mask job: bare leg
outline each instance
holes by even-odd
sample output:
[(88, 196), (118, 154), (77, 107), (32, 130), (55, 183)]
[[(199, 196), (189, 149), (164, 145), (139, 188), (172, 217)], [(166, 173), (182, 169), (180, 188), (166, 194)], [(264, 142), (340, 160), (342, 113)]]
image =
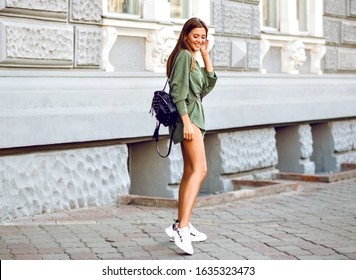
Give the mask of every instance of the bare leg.
[(201, 185), (207, 173), (207, 169), (203, 137), (201, 133), (200, 129), (193, 124), (194, 130), (193, 140), (184, 140), (181, 146), (184, 163), (184, 168), (183, 175), (180, 186), (179, 191), (179, 203), (178, 212), (179, 226), (180, 228), (188, 226), (191, 214)]

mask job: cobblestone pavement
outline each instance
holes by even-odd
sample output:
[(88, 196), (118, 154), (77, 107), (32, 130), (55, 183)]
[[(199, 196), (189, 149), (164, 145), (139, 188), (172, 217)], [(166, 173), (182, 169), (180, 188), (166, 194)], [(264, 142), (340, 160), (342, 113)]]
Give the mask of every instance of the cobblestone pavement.
[(337, 260), (356, 259), (356, 179), (329, 184), (302, 182), (298, 190), (272, 195), (238, 200), (232, 203), (193, 209), (192, 224), (209, 236), (207, 241), (193, 244), (195, 252), (192, 256), (183, 254), (167, 237), (164, 230), (176, 216), (176, 209), (125, 205), (119, 205), (79, 210), (65, 211), (57, 213), (17, 219), (0, 224), (0, 256), (1, 260), (18, 259), (53, 259), (57, 260), (68, 259), (159, 259), (163, 260), (174, 259), (205, 259), (236, 260), (247, 259), (251, 260), (274, 259), (328, 259)]

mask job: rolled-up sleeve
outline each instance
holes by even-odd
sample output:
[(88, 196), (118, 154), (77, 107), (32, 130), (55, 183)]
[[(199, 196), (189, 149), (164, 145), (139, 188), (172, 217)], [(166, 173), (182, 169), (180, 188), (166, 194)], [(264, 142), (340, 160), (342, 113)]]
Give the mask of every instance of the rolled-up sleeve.
[(202, 72), (204, 73), (205, 85), (206, 85), (202, 93), (203, 97), (204, 97), (214, 88), (217, 81), (217, 76), (215, 72), (207, 72), (205, 68), (202, 68)]
[(191, 59), (191, 55), (188, 50), (183, 50), (178, 54), (172, 70), (171, 76), (169, 80), (170, 82), (170, 93), (172, 97), (173, 101), (176, 105), (180, 116), (182, 116), (188, 113), (187, 106), (185, 101), (188, 95), (189, 91), (189, 80)]

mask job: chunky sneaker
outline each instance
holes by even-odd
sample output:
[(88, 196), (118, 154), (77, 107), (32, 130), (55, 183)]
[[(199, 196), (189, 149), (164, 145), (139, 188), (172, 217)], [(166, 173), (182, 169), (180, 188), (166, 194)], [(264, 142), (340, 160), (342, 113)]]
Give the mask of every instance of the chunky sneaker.
[(178, 220), (175, 220), (175, 223), (174, 223), (170, 226), (165, 229), (166, 234), (170, 237), (170, 241), (174, 242), (174, 231), (176, 231), (178, 227)]
[(198, 242), (205, 241), (207, 239), (207, 235), (203, 233), (198, 231), (190, 222), (189, 225), (189, 229), (192, 241), (194, 242)]
[(182, 250), (186, 253), (191, 255), (195, 252), (193, 252), (193, 248), (191, 242), (191, 236), (189, 230), (189, 228), (187, 227), (180, 228), (176, 227), (174, 231), (174, 236), (173, 234), (175, 244)]
[[(190, 222), (189, 225), (189, 229), (192, 241), (193, 242), (198, 242), (205, 241), (207, 238), (206, 234), (203, 233), (198, 231)], [(178, 226), (178, 220), (176, 220), (172, 225), (165, 229), (166, 234), (170, 237), (170, 241), (174, 242), (174, 231)]]

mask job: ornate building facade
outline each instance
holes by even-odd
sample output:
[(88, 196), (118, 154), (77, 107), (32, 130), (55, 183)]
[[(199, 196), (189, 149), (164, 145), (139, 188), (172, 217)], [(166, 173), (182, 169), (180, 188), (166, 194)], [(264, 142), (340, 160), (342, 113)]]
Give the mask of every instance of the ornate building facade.
[[(182, 168), (179, 146), (175, 146), (170, 157), (163, 160), (158, 157), (152, 137), (156, 121), (148, 114), (153, 91), (163, 87), (165, 63), (185, 20), (193, 15), (202, 18), (210, 26), (209, 39), (213, 46), (211, 56), (219, 78), (216, 89), (204, 100), (208, 132), (205, 138), (208, 164), (208, 175), (202, 188), (203, 192), (212, 193), (230, 191), (230, 178), (268, 178), (278, 171), (294, 172), (306, 174), (337, 172), (343, 162), (356, 162), (356, 0), (122, 0), (40, 0), (0, 0), (0, 220), (46, 212), (116, 203), (119, 195), (128, 193), (164, 197), (176, 197)], [(167, 131), (163, 131), (165, 136), (160, 142), (163, 148), (168, 145)]]

